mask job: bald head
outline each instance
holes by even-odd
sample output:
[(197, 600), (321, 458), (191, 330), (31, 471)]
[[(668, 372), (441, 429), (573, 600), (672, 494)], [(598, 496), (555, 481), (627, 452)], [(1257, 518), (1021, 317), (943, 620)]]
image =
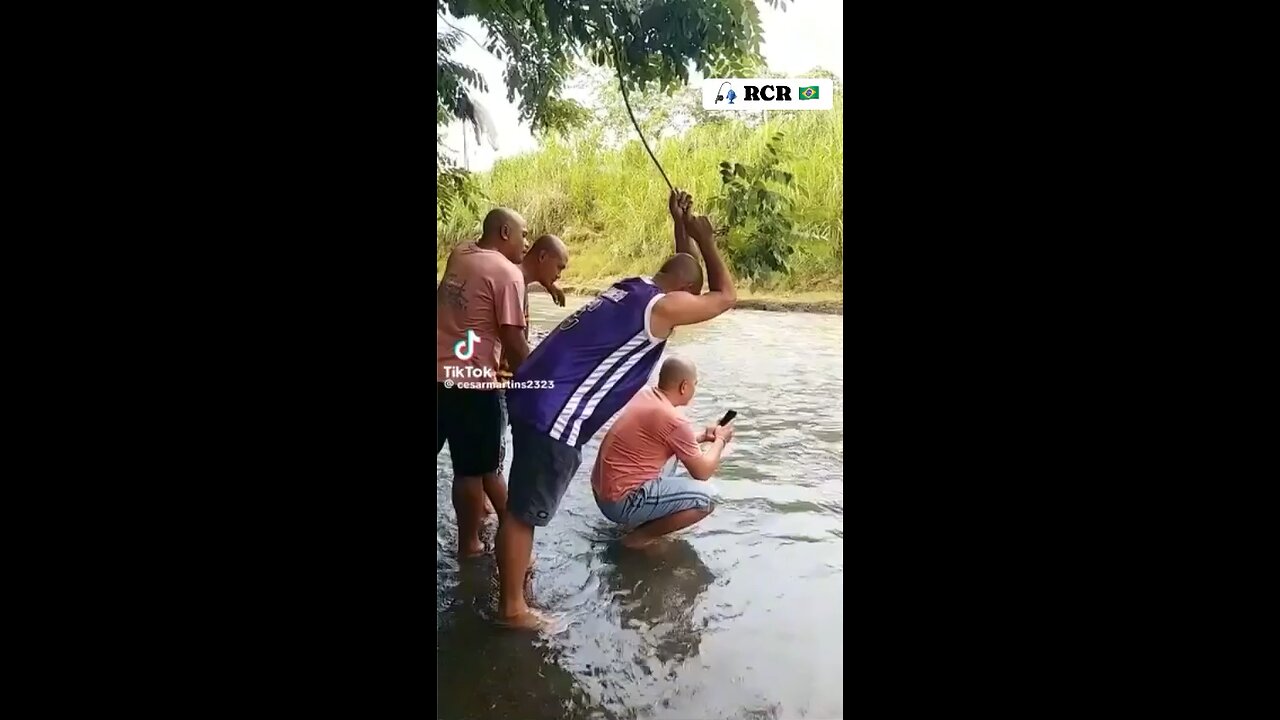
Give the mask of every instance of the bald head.
[(698, 260), (688, 253), (677, 253), (667, 260), (660, 269), (655, 279), (666, 291), (685, 290), (697, 294), (701, 292), (703, 280), (702, 268)]
[(512, 209), (500, 207), (492, 210), (485, 216), (482, 227), (482, 236), (478, 244), (482, 247), (499, 251), (514, 263), (520, 263), (523, 259), (525, 239), (527, 235), (527, 225), (524, 218)]
[(682, 382), (687, 380), (691, 383), (696, 383), (697, 376), (696, 369), (692, 362), (679, 357), (670, 357), (662, 365), (659, 376), (659, 388), (665, 391), (676, 391)]
[(539, 237), (524, 256), (521, 269), (527, 283), (538, 282), (549, 290), (559, 278), (567, 266), (569, 257), (568, 249), (558, 236), (547, 234)]
[(500, 236), (504, 225), (514, 229), (526, 226), (524, 219), (519, 213), (509, 208), (499, 207), (488, 212), (484, 219), (482, 229), (482, 237), (486, 239), (495, 239)]
[(543, 258), (543, 252), (547, 256), (567, 263), (568, 255), (567, 248), (561, 239), (554, 235), (547, 234), (539, 237), (529, 249), (526, 255), (526, 259), (533, 258), (535, 262)]

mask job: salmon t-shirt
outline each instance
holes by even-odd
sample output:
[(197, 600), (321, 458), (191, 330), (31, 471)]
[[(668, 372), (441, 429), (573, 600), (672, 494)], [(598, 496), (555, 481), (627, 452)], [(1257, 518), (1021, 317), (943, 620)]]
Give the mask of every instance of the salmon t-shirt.
[(691, 423), (654, 387), (648, 387), (641, 390), (624, 408), (602, 442), (592, 474), (592, 485), (596, 495), (605, 501), (617, 501), (637, 487), (657, 478), (663, 466), (674, 455), (683, 462), (701, 455)]
[[(523, 276), (518, 267), (498, 251), (483, 249), (471, 242), (454, 249), (447, 262), (446, 271), (437, 294), (437, 382), (448, 380), (467, 383), (496, 382), (502, 346), (497, 331), (501, 325), (524, 327), (526, 323), (522, 305), (524, 290)], [(458, 368), (459, 372), (446, 373), (446, 368)], [(456, 347), (462, 354), (461, 359), (455, 352)]]

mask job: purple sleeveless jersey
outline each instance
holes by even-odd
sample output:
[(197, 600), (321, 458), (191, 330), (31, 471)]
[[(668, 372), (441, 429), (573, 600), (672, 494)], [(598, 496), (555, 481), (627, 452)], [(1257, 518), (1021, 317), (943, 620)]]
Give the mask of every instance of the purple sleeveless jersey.
[(628, 278), (618, 282), (562, 321), (532, 352), (516, 372), (513, 381), (553, 381), (554, 388), (507, 389), (506, 402), (510, 417), (573, 447), (581, 447), (645, 385), (667, 342), (649, 335), (649, 319), (653, 306), (664, 294), (648, 278)]

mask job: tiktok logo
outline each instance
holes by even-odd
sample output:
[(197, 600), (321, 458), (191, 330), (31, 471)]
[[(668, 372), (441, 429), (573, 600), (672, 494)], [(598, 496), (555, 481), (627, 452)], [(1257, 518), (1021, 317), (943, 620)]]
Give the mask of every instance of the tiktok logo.
[(473, 357), (475, 348), (473, 347), (481, 341), (479, 337), (473, 330), (467, 329), (466, 339), (456, 342), (454, 348), (454, 353), (457, 358), (461, 360), (468, 360)]

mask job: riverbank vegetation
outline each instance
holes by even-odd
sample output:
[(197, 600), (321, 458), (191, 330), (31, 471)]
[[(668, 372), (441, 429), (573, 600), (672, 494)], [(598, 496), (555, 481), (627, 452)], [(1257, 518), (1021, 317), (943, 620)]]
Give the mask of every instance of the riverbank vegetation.
[[(672, 97), (656, 92), (630, 98), (654, 152), (673, 184), (692, 193), (701, 212), (709, 212), (721, 233), (719, 244), (749, 294), (778, 297), (801, 293), (822, 295), (828, 301), (843, 296), (843, 93), (837, 91), (832, 112), (799, 111), (770, 113), (768, 119), (752, 114), (702, 111), (697, 88), (689, 88)], [(603, 106), (591, 121), (572, 131), (544, 137), (539, 151), (497, 161), (491, 171), (472, 175), (484, 200), (473, 209), (460, 203), (437, 226), (437, 256), (441, 260), (455, 244), (477, 237), (481, 213), (496, 204), (521, 211), (529, 223), (531, 239), (542, 233), (558, 234), (571, 248), (572, 259), (564, 280), (569, 285), (592, 288), (622, 276), (652, 272), (673, 249), (665, 180), (645, 152), (606, 77), (595, 78)]]
[[(712, 77), (782, 77), (788, 74), (768, 71), (759, 54), (759, 16), (753, 0), (718, 0), (709, 4), (671, 0), (638, 14), (615, 2), (547, 3), (543, 11), (532, 5), (514, 15), (485, 0), (436, 4), (440, 18), (475, 16), (496, 41), (485, 48), (508, 63), (507, 82), (520, 99), (520, 111), (541, 142), (539, 151), (499, 160), (489, 172), (470, 173), (450, 159), (441, 142), (440, 127), (460, 119), (485, 128), (468, 89), (483, 89), (484, 79), (449, 58), (464, 36), (456, 31), (437, 34), (437, 273), (454, 245), (478, 237), (481, 215), (493, 206), (504, 205), (520, 211), (529, 222), (531, 239), (544, 232), (560, 235), (569, 246), (573, 256), (562, 283), (581, 290), (594, 290), (622, 276), (651, 273), (672, 250), (672, 232), (666, 207), (669, 188), (639, 140), (623, 102), (618, 75), (623, 76), (635, 116), (671, 183), (694, 194), (697, 211), (710, 215), (717, 226), (718, 244), (734, 271), (745, 298), (792, 298), (840, 306), (843, 290), (843, 88), (836, 77), (832, 111), (719, 112), (703, 110), (698, 84), (689, 85), (691, 69)], [(817, 68), (804, 76), (833, 76)]]

